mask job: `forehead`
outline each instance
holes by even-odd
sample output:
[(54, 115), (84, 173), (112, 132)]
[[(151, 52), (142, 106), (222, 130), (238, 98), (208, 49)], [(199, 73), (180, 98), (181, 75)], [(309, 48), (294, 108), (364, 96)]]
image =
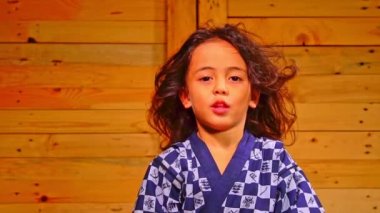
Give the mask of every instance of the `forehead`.
[(237, 49), (228, 42), (221, 39), (210, 39), (196, 47), (193, 52), (191, 57), (189, 69), (193, 66), (237, 66), (241, 67), (245, 69), (246, 66), (244, 60), (241, 56)]

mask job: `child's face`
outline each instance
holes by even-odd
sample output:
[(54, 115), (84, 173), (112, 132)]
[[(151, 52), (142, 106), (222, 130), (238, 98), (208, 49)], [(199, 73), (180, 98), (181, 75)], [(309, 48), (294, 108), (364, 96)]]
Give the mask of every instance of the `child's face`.
[(256, 107), (257, 101), (259, 96), (258, 92), (252, 91), (248, 77), (246, 64), (236, 49), (226, 41), (218, 39), (212, 39), (198, 46), (193, 52), (186, 76), (186, 90), (182, 91), (180, 95), (181, 101), (185, 108), (192, 108), (195, 115), (198, 127), (215, 131), (226, 131), (235, 127), (239, 127), (244, 128), (248, 107)]

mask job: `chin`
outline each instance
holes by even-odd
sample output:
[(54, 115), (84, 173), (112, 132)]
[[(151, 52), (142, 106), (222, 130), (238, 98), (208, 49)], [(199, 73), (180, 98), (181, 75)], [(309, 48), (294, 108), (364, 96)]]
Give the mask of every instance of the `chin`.
[(210, 132), (221, 132), (229, 130), (234, 127), (232, 125), (224, 124), (219, 124), (221, 123), (213, 125), (208, 125), (204, 126), (205, 129)]

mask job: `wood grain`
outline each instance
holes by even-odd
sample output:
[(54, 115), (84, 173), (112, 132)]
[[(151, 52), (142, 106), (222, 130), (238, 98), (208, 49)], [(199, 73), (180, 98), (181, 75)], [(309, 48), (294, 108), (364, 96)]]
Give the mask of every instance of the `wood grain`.
[(3, 109), (147, 109), (150, 105), (150, 100), (154, 90), (141, 88), (135, 89), (113, 88), (83, 88), (79, 87), (73, 88), (23, 88), (17, 87), (15, 88), (2, 88), (0, 91), (0, 95), (2, 98), (0, 101), (0, 108)]
[(315, 188), (349, 188), (379, 188), (380, 186), (379, 178), (380, 172), (380, 160), (363, 160), (346, 159), (342, 160), (297, 160), (297, 162), (300, 166), (305, 172), (310, 181)]
[(149, 157), (155, 156), (161, 151), (159, 147), (160, 138), (155, 134), (94, 134), (88, 133), (90, 134), (0, 134), (0, 157), (47, 157), (64, 158), (69, 157), (71, 158), (80, 157)]
[(146, 119), (146, 110), (0, 110), (0, 116), (3, 120), (0, 124), (0, 132), (3, 133), (145, 133), (154, 131), (148, 126)]
[(276, 51), (282, 52), (288, 60), (294, 60), (299, 67), (299, 75), (326, 75), (330, 74), (339, 75), (362, 75), (373, 74), (377, 75), (380, 74), (380, 48), (376, 46), (329, 46), (299, 47), (295, 46), (293, 47), (278, 47)]
[(228, 0), (228, 16), (239, 17), (239, 16), (248, 17), (321, 17), (379, 17), (380, 13), (377, 0), (359, 1), (354, 0), (338, 1), (321, 0), (317, 1), (302, 1), (282, 0), (278, 1), (268, 0), (257, 1), (237, 0)]
[(143, 1), (125, 0), (109, 0), (106, 5), (102, 0), (72, 0), (68, 1), (62, 0), (51, 0), (47, 2), (35, 0), (18, 0), (16, 1), (4, 1), (0, 2), (0, 8), (4, 8), (0, 12), (0, 20), (8, 21), (53, 20), (70, 20), (74, 21), (79, 20), (90, 20), (94, 21), (103, 20), (165, 20), (165, 0), (147, 0)]
[(318, 76), (299, 76), (290, 82), (290, 90), (294, 96), (295, 101), (299, 103), (380, 103), (380, 75), (328, 75)]
[[(0, 157), (54, 157), (58, 158), (63, 157), (129, 157), (154, 156), (160, 152), (159, 145), (160, 140), (156, 134), (93, 134), (89, 133), (87, 134), (0, 134)], [(335, 160), (353, 159), (360, 160), (380, 160), (380, 146), (378, 145), (380, 140), (378, 132), (317, 132), (297, 132), (295, 142), (291, 141), (290, 136), (284, 141), (286, 148), (296, 160), (310, 159), (317, 160), (326, 160), (330, 159)]]
[(223, 26), (227, 21), (227, 0), (202, 0), (198, 1), (198, 26)]
[(354, 18), (350, 17), (346, 18), (327, 18), (322, 18), (242, 18), (231, 18), (227, 20), (230, 24), (243, 23), (247, 29), (261, 37), (265, 43), (279, 45), (301, 45), (305, 46), (312, 45), (380, 45), (380, 30), (378, 26), (380, 18)]
[(295, 125), (295, 129), (301, 131), (378, 131), (380, 128), (380, 124), (378, 121), (380, 117), (380, 105), (376, 104), (368, 104), (332, 103), (310, 104), (297, 103), (296, 107), (298, 118)]
[[(135, 57), (139, 57), (137, 53), (129, 55), (123, 53), (120, 57), (117, 53), (122, 51), (123, 48), (116, 45), (114, 49), (104, 50), (107, 54), (115, 55), (118, 60), (112, 61), (104, 59), (98, 60), (95, 56), (92, 60), (88, 55), (77, 55), (76, 60), (56, 61), (52, 58), (48, 59), (37, 59), (31, 52), (29, 55), (34, 61), (29, 61), (27, 57), (28, 53), (23, 53), (24, 58), (13, 55), (13, 59), (4, 55), (0, 62), (0, 87), (75, 87), (79, 85), (82, 87), (117, 87), (140, 88), (153, 88), (154, 74), (159, 68), (160, 61), (150, 62), (157, 65), (136, 66), (130, 65), (121, 65), (121, 63), (126, 63), (122, 60), (121, 56), (125, 57), (128, 61), (134, 61)], [(378, 75), (380, 68), (380, 49), (377, 47), (285, 47), (278, 50), (283, 52), (289, 60), (294, 60), (300, 68), (299, 76), (306, 75)], [(56, 48), (49, 48), (49, 54), (58, 55), (57, 59), (65, 57), (65, 52)], [(43, 51), (43, 47), (37, 47), (35, 51)], [(30, 47), (24, 51), (32, 51)], [(161, 54), (159, 52), (150, 54)], [(143, 79), (139, 76), (143, 74)], [(88, 50), (82, 50), (84, 53)]]
[(286, 148), (291, 154), (294, 159), (299, 160), (303, 159), (324, 160), (338, 160), (354, 159), (358, 160), (373, 159), (380, 160), (380, 134), (377, 132), (357, 132), (353, 131), (345, 132), (326, 132), (317, 131), (313, 132), (296, 132), (295, 142), (289, 137), (285, 140)]
[(30, 203), (24, 204), (4, 204), (0, 205), (0, 211), (10, 213), (74, 213), (80, 212), (103, 213), (112, 213), (116, 212), (123, 213), (130, 213), (135, 203), (129, 203), (125, 202), (123, 203), (44, 203), (28, 204)]
[(162, 63), (164, 56), (164, 46), (160, 44), (153, 45), (153, 44), (100, 44), (0, 44), (0, 65), (52, 65), (57, 66), (68, 63), (71, 64), (91, 64), (114, 65), (145, 66), (157, 66)]
[(167, 38), (167, 42), (166, 57), (169, 58), (178, 51), (187, 38), (195, 31), (197, 27), (196, 18), (197, 15), (196, 0), (183, 0), (179, 1), (175, 0), (167, 0), (167, 26), (166, 30)]
[(76, 158), (1, 158), (0, 176), (2, 180), (54, 180), (59, 181), (63, 180), (67, 181), (71, 180), (80, 181), (90, 180), (101, 181), (137, 179), (142, 179), (152, 157), (141, 157), (119, 158), (97, 158), (80, 157)]
[(69, 87), (92, 88), (96, 87), (119, 88), (153, 88), (155, 74), (158, 70), (158, 66), (140, 66), (118, 65), (108, 65), (96, 64), (95, 61), (87, 64), (80, 64), (68, 63), (53, 65), (55, 64), (39, 65), (8, 65), (0, 66), (0, 86), (3, 90), (5, 87), (20, 88), (42, 88), (46, 87), (61, 88)]
[[(0, 125), (0, 133), (139, 133), (152, 131), (147, 125), (145, 120), (146, 114), (146, 110), (0, 110), (0, 116), (3, 122)], [(378, 104), (302, 104), (300, 103), (296, 105), (298, 113), (298, 119), (294, 128), (299, 131), (347, 131), (376, 131), (380, 129), (379, 122), (378, 123), (380, 109)]]
[[(1, 158), (0, 177), (0, 184), (3, 186), (0, 195), (1, 201), (6, 203), (13, 202), (34, 202), (44, 195), (52, 198), (56, 197), (58, 202), (125, 202), (132, 201), (135, 197), (151, 158)], [(355, 189), (359, 188), (374, 189), (380, 187), (378, 177), (380, 174), (380, 160), (297, 160), (298, 163), (304, 171), (314, 188), (345, 189)], [(101, 196), (102, 192), (108, 196)], [(38, 191), (38, 195), (33, 193)], [(121, 192), (123, 196), (119, 196)]]
[(83, 177), (80, 179), (72, 180), (48, 180), (36, 179), (0, 180), (0, 184), (2, 185), (2, 190), (0, 193), (0, 207), (4, 204), (15, 203), (21, 204), (30, 203), (84, 203), (132, 203), (136, 200), (136, 196), (140, 187), (142, 180), (142, 174), (141, 172), (139, 178), (126, 178), (110, 180), (94, 180)]
[(376, 212), (380, 204), (380, 189), (317, 189), (317, 192), (320, 199), (325, 208), (326, 212)]
[(153, 43), (165, 43), (165, 22), (161, 21), (78, 21), (33, 21), (1, 22), (0, 20), (0, 42), (17, 42), (58, 43)]
[[(147, 109), (150, 104), (150, 100), (154, 90), (150, 88), (83, 88), (82, 84), (76, 87), (44, 87), (40, 88), (10, 87), (1, 88), (0, 93), (1, 98), (0, 103), (0, 109)], [(380, 103), (380, 75), (364, 75), (360, 76), (338, 75), (334, 76), (300, 76), (290, 82), (290, 91), (293, 95), (296, 102), (299, 103)], [(144, 82), (145, 86), (150, 82)]]

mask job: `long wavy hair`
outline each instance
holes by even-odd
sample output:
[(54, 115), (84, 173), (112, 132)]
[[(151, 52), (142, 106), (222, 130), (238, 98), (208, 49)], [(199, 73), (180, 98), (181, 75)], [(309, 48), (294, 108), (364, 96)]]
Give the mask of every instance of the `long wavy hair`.
[(247, 66), (248, 77), (251, 84), (251, 88), (260, 92), (260, 97), (256, 109), (249, 108), (247, 114), (245, 129), (258, 137), (263, 136), (274, 139), (281, 139), (291, 128), (296, 119), (294, 103), (291, 95), (288, 91), (285, 83), (296, 75), (297, 69), (294, 62), (288, 63), (280, 52), (275, 51), (269, 46), (261, 45), (253, 39), (256, 36), (242, 28), (241, 25), (233, 25), (227, 24), (222, 27), (206, 27), (196, 30), (184, 43), (177, 53), (170, 57), (155, 76), (155, 89), (151, 106), (148, 112), (148, 121), (151, 127), (155, 129), (164, 139), (161, 144), (161, 148), (165, 149), (173, 143), (179, 141), (184, 141), (193, 132), (197, 130), (196, 119), (192, 110), (184, 108), (179, 97), (180, 91), (186, 87), (185, 80), (187, 72), (191, 59), (193, 51), (201, 44), (211, 39), (221, 39), (228, 42), (237, 49)]

